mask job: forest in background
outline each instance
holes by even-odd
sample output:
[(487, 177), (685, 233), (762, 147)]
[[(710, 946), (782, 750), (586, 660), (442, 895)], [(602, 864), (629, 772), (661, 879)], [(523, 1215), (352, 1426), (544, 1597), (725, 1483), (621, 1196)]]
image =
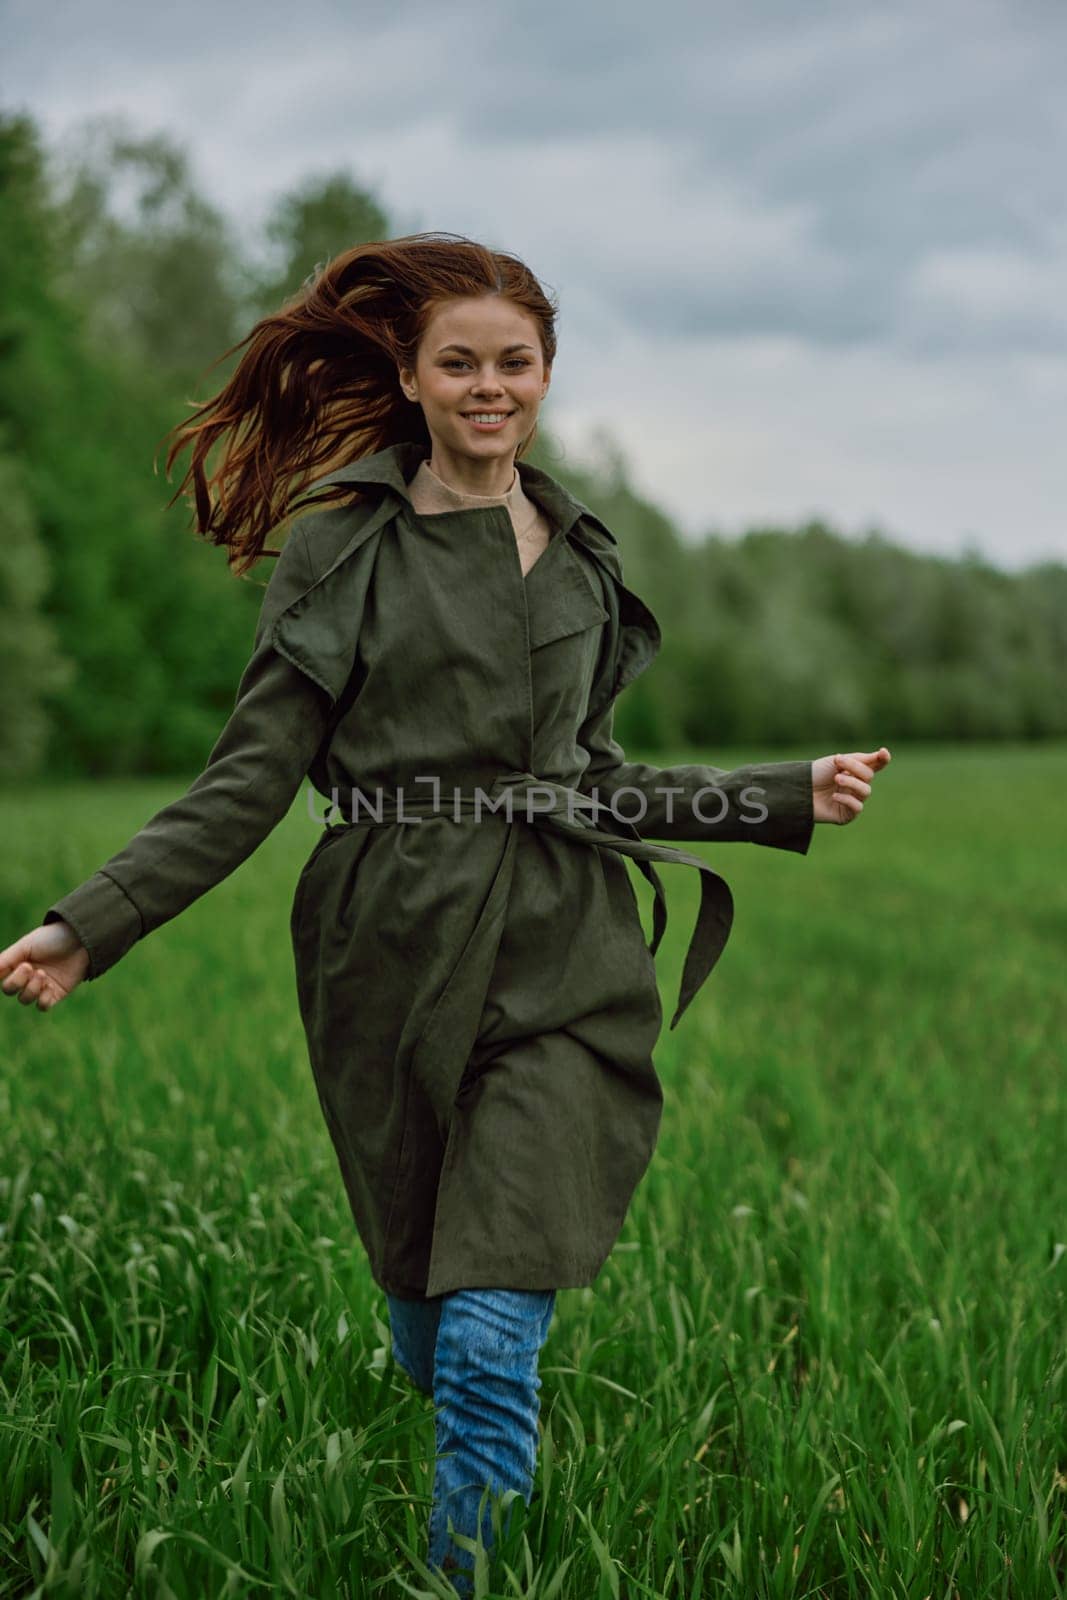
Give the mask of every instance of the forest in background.
[[(343, 171), (314, 176), (278, 196), (259, 239), (249, 240), (196, 189), (184, 151), (165, 135), (135, 137), (116, 119), (98, 118), (61, 152), (49, 150), (30, 116), (0, 111), (0, 486), (7, 530), (0, 574), (0, 663), (8, 712), (0, 724), (0, 777), (176, 773), (201, 768), (228, 715), (251, 644), (269, 559), (238, 581), (227, 570), (225, 553), (193, 533), (188, 504), (166, 508), (187, 456), (164, 478), (162, 436), (224, 382), (237, 358), (207, 369), (328, 258), (355, 243), (398, 233), (379, 198)], [(872, 739), (1038, 740), (1067, 733), (1067, 566), (1052, 561), (1005, 573), (972, 551), (957, 559), (916, 553), (875, 531), (849, 538), (821, 521), (687, 541), (664, 512), (633, 489), (622, 453), (608, 442), (598, 461), (576, 464), (554, 435), (549, 400), (531, 459), (567, 485), (610, 526), (620, 542), (627, 580), (660, 618), (665, 642), (656, 664), (618, 702), (617, 736), (646, 752), (723, 744), (862, 747)]]

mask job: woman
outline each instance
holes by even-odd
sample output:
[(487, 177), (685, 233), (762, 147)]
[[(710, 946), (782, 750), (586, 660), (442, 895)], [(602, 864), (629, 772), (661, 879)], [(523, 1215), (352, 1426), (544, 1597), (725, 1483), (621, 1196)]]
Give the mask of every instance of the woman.
[[(700, 872), (702, 894), (672, 1028), (719, 956), (733, 919), (730, 890), (703, 858), (650, 839), (745, 840), (806, 854), (814, 822), (847, 823), (859, 814), (887, 749), (724, 770), (696, 764), (663, 769), (628, 761), (612, 734), (613, 701), (659, 650), (659, 624), (623, 580), (616, 542), (601, 520), (551, 477), (525, 462), (556, 354), (555, 307), (521, 261), (452, 234), (419, 234), (357, 247), (337, 257), (281, 311), (257, 324), (232, 379), (179, 430), (166, 464), (189, 441), (198, 520), (241, 574), (263, 553), (266, 534), (297, 512), (267, 588), (236, 704), (198, 780), (0, 957), (3, 991), (47, 1011), (235, 869), (287, 812), (306, 774), (333, 809), (297, 881), (291, 919), (298, 996), (316, 1083), (357, 1228), (388, 1304), (396, 1359), (436, 1403), (437, 1450), (429, 1561), (469, 1579), (469, 1558), (449, 1532), (492, 1539), (488, 1490), (531, 1494), (538, 1439), (538, 1360), (559, 1288), (592, 1284), (611, 1249), (656, 1142), (663, 1096), (651, 1056), (662, 1022), (653, 959), (667, 915), (655, 861), (684, 862)], [(631, 857), (655, 888), (653, 940), (647, 948), (625, 857)], [(227, 446), (211, 480), (203, 461), (218, 438)]]

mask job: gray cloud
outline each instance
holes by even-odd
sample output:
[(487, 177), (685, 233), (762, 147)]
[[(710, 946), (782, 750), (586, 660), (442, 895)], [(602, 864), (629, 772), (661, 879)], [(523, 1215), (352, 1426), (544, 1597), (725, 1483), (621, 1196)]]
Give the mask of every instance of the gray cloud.
[[(1067, 97), (1061, 92), (1067, 9), (1051, 0), (822, 0), (816, 8), (787, 1), (613, 0), (610, 5), (478, 0), (304, 0), (260, 0), (253, 10), (189, 0), (176, 15), (129, 0), (9, 0), (0, 6), (0, 99), (26, 105), (56, 138), (91, 111), (122, 110), (143, 130), (167, 128), (191, 149), (206, 187), (248, 227), (278, 191), (308, 173), (345, 166), (378, 190), (402, 232), (427, 226), (471, 233), (519, 253), (560, 292), (562, 346), (554, 394), (560, 415), (578, 430), (616, 421), (638, 464), (670, 478), (665, 492), (686, 525), (697, 526), (719, 505), (781, 513), (791, 503), (886, 517), (942, 542), (956, 502), (961, 529), (991, 538), (1001, 556), (1065, 549), (1063, 476), (1053, 461), (1067, 370), (1067, 219), (1061, 189), (1067, 154)], [(707, 430), (717, 430), (714, 481), (702, 465)], [(1009, 507), (1025, 491), (1024, 534)], [(728, 373), (732, 397), (711, 390)]]
[[(143, 72), (142, 111), (161, 78), (160, 111), (172, 121), (228, 106), (234, 146), (268, 102), (279, 141), (321, 153), (328, 138), (355, 154), (424, 122), (446, 130), (459, 151), (507, 147), (524, 176), (548, 146), (598, 154), (596, 181), (616, 203), (597, 206), (600, 250), (619, 240), (606, 281), (619, 311), (659, 335), (782, 333), (829, 345), (928, 338), (944, 351), (978, 342), (1063, 343), (1063, 324), (1010, 310), (998, 297), (978, 313), (971, 262), (983, 251), (1006, 263), (1032, 255), (1053, 271), (1065, 266), (1061, 240), (1050, 227), (1062, 214), (1061, 175), (1067, 151), (1067, 98), (1059, 91), (1067, 14), (1050, 6), (979, 0), (906, 0), (892, 9), (828, 0), (815, 11), (783, 0), (761, 4), (612, 0), (612, 5), (452, 3), (316, 0), (299, 13), (273, 0), (258, 4), (254, 29), (245, 9), (188, 4), (180, 31), (152, 10), (122, 0), (35, 8), (24, 1), (3, 11), (14, 44), (3, 89), (60, 86), (90, 68), (117, 83)], [(655, 196), (642, 186), (649, 170), (628, 170), (628, 147), (637, 140), (661, 149)], [(658, 229), (656, 259), (631, 248), (633, 234)], [(958, 308), (945, 286), (955, 260), (968, 285)], [(56, 36), (71, 43), (66, 62), (50, 48)], [(563, 179), (556, 202), (575, 216)], [(754, 233), (766, 241), (757, 262), (749, 249)], [(917, 303), (930, 282), (937, 283), (929, 306)]]

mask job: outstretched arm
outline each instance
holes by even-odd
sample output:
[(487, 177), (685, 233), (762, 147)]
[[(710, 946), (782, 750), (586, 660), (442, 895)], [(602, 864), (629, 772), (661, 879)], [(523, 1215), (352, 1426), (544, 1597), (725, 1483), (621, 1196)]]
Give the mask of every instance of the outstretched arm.
[(209, 755), (205, 768), (185, 793), (152, 816), (127, 844), (78, 887), (46, 909), (43, 927), (60, 918), (73, 928), (90, 955), (89, 979), (99, 977), (120, 959), (136, 941), (174, 917), (236, 869), (287, 813), (325, 732), (330, 702), (324, 692), (264, 643), (254, 653), (242, 676), (236, 706)]
[(608, 805), (614, 818), (631, 822), (641, 836), (653, 839), (703, 841), (746, 841), (807, 854), (815, 819), (814, 808), (813, 762), (804, 760), (747, 764), (729, 770), (701, 764), (685, 764), (662, 768), (629, 760), (613, 734), (613, 701), (601, 713), (588, 719), (579, 732), (579, 743), (590, 759), (579, 788)]
[(659, 623), (641, 598), (625, 587), (615, 551), (603, 561), (611, 575), (602, 581), (601, 594), (610, 619), (590, 703), (599, 709), (586, 715), (576, 740), (588, 763), (577, 787), (605, 804), (599, 822), (628, 821), (640, 836), (654, 840), (747, 841), (807, 855), (815, 822), (845, 824), (861, 814), (875, 774), (891, 760), (889, 749), (829, 755), (810, 760), (750, 763), (728, 770), (702, 764), (685, 764), (664, 768), (629, 760), (613, 733), (614, 705), (619, 691), (645, 670), (660, 648)]
[(47, 908), (40, 927), (0, 952), (0, 981), (3, 992), (44, 1009), (62, 999), (79, 980), (99, 978), (141, 938), (175, 916), (228, 875), (250, 855), (287, 812), (325, 734), (332, 704), (329, 694), (270, 646), (270, 624), (288, 599), (312, 582), (304, 532), (296, 526), (277, 561), (261, 607), (253, 650), (238, 687), (235, 707), (210, 753), (205, 768), (185, 793), (151, 817), (129, 842), (80, 885)]

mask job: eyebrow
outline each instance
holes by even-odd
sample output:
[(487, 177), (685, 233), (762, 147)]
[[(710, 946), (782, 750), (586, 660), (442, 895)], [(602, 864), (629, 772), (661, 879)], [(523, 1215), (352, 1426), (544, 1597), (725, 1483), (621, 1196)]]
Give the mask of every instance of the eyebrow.
[[(440, 347), (437, 353), (443, 353), (447, 350), (451, 349), (467, 355), (476, 355), (471, 348), (461, 344), (450, 343)], [(533, 346), (527, 343), (517, 343), (505, 347), (502, 353), (506, 355), (521, 350), (533, 350)]]

